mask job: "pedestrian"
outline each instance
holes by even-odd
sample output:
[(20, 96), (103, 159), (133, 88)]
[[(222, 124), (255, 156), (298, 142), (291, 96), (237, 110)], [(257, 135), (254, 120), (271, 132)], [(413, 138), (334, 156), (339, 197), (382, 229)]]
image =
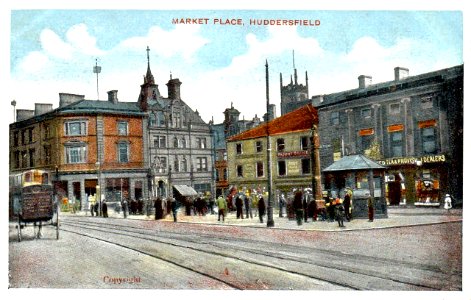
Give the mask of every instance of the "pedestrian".
[(177, 203), (174, 197), (171, 197), (170, 201), (171, 203), (171, 208), (173, 216), (174, 222), (177, 222), (177, 212), (178, 208), (177, 207)]
[(217, 198), (216, 203), (216, 204), (218, 208), (218, 221), (220, 221), (222, 215), (222, 222), (224, 222), (225, 216), (225, 212), (227, 209), (227, 203), (225, 198), (221, 195)]
[(126, 199), (124, 197), (121, 204), (123, 212), (123, 217), (126, 218), (127, 218), (128, 212), (128, 203)]
[(210, 213), (212, 216), (214, 213), (214, 207), (215, 201), (213, 197), (212, 196), (211, 194), (209, 197), (209, 205), (208, 203), (209, 207)]
[(246, 218), (248, 219), (250, 215), (250, 218), (253, 218), (251, 207), (251, 202), (248, 196), (245, 195), (243, 196), (244, 200), (244, 206), (246, 214)]
[(95, 216), (99, 216), (99, 205), (98, 201), (96, 201), (94, 207), (95, 212)]
[(260, 195), (260, 197), (258, 201), (258, 211), (260, 223), (263, 223), (263, 218), (265, 214), (266, 207), (264, 199), (262, 195)]
[(368, 198), (368, 216), (369, 222), (373, 222), (374, 218), (374, 208), (375, 204), (374, 197), (371, 195), (367, 194)]
[(452, 207), (452, 200), (450, 195), (448, 194), (445, 195), (444, 203), (444, 207), (447, 211), (448, 213)]
[(279, 216), (280, 218), (283, 217), (283, 208), (285, 205), (285, 198), (283, 193), (280, 193), (279, 200)]
[(144, 202), (143, 202), (142, 198), (138, 200), (137, 204), (137, 208), (138, 214), (142, 215), (143, 213)]
[(344, 207), (339, 198), (337, 198), (335, 202), (335, 212), (336, 218), (338, 222), (339, 227), (345, 227), (344, 224), (344, 216), (345, 212)]
[(236, 212), (237, 219), (243, 219), (243, 200), (242, 200), (240, 195), (237, 195), (235, 200)]
[(296, 215), (297, 225), (302, 225), (303, 215), (303, 205), (302, 201), (303, 195), (301, 191), (297, 191), (294, 197), (293, 204), (293, 208), (295, 212)]
[(107, 218), (108, 216), (108, 210), (106, 200), (104, 199), (102, 203), (102, 213), (104, 218)]
[(133, 200), (132, 198), (130, 206), (131, 208), (131, 214), (135, 215), (137, 212), (137, 202), (134, 198)]
[(92, 218), (95, 214), (94, 215), (95, 207), (94, 209), (95, 203), (93, 200), (90, 200), (90, 205), (89, 203), (90, 207), (90, 210)]
[(253, 191), (251, 203), (251, 207), (254, 211), (254, 217), (257, 217), (258, 215), (258, 202), (259, 196), (254, 192)]
[(303, 206), (303, 210), (304, 222), (308, 223), (307, 222), (308, 216), (308, 208), (309, 196), (307, 191), (306, 190), (303, 194), (303, 203), (302, 201)]
[(317, 203), (315, 199), (313, 199), (309, 202), (308, 207), (308, 216), (312, 217), (312, 221), (314, 222), (317, 221)]
[(155, 213), (155, 220), (158, 220), (163, 218), (162, 200), (161, 199), (159, 196), (155, 201), (154, 203)]
[(343, 205), (344, 208), (346, 221), (349, 222), (351, 219), (350, 206), (351, 208), (351, 194), (349, 189), (346, 189), (344, 198)]

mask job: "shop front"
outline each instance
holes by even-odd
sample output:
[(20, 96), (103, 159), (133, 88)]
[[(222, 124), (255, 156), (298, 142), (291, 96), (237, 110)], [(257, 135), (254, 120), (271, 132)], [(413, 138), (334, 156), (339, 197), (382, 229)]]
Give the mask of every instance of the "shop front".
[(439, 207), (445, 194), (449, 192), (445, 189), (448, 185), (448, 163), (445, 155), (431, 155), (416, 157), (411, 157), (387, 159), (378, 161), (379, 164), (388, 167), (385, 176), (385, 192), (388, 205), (412, 205), (426, 207)]

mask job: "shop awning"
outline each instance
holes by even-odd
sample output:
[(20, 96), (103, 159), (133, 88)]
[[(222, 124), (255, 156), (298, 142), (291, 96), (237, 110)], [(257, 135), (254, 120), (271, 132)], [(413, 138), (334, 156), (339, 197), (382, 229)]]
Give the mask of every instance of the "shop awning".
[(192, 187), (185, 185), (173, 185), (173, 188), (182, 196), (196, 196), (197, 194), (197, 193)]

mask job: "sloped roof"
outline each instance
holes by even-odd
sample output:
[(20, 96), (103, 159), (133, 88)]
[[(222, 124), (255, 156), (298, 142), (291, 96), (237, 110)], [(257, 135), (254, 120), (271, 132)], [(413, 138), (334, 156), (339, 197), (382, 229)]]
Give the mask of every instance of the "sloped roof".
[(109, 101), (89, 100), (82, 100), (71, 104), (57, 109), (58, 112), (63, 113), (91, 112), (119, 113), (134, 114), (144, 115), (143, 114), (135, 102), (123, 102), (113, 103)]
[(366, 157), (363, 155), (359, 154), (357, 155), (352, 155), (343, 157), (339, 160), (335, 162), (323, 170), (323, 172), (345, 171), (348, 170), (360, 170), (381, 169), (385, 169), (387, 168)]
[[(268, 122), (269, 135), (273, 135), (291, 132), (310, 130), (313, 124), (318, 124), (318, 120), (317, 109), (310, 104), (309, 104)], [(227, 141), (234, 141), (252, 139), (267, 136), (267, 123), (263, 123), (263, 124), (231, 137)]]
[(173, 185), (174, 188), (183, 196), (195, 196), (199, 194), (191, 187), (186, 185)]

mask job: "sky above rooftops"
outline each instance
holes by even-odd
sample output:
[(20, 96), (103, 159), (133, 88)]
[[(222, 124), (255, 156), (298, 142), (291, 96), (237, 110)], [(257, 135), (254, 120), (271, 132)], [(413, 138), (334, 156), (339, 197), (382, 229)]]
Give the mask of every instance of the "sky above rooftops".
[[(280, 72), (285, 84), (289, 83), (294, 65), (298, 71), (298, 82), (305, 84), (305, 70), (309, 77), (309, 96), (338, 92), (358, 87), (358, 75), (371, 75), (374, 83), (392, 80), (396, 66), (409, 68), (411, 76), (457, 65), (463, 64), (463, 11), (440, 6), (438, 10), (424, 11), (398, 6), (390, 10), (374, 6), (363, 6), (363, 10), (335, 10), (336, 6), (321, 6), (321, 11), (312, 5), (302, 10), (303, 4), (295, 1), (290, 6), (274, 6), (274, 10), (238, 8), (230, 10), (219, 6), (215, 9), (188, 9), (145, 5), (136, 0), (134, 6), (99, 7), (76, 5), (71, 9), (52, 5), (44, 8), (26, 5), (10, 8), (10, 71), (9, 100), (16, 100), (17, 108), (34, 109), (34, 103), (53, 103), (57, 108), (60, 92), (82, 94), (88, 99), (106, 100), (108, 90), (118, 90), (119, 101), (137, 101), (147, 66), (146, 46), (150, 48), (150, 66), (162, 96), (167, 96), (167, 83), (171, 75), (183, 82), (181, 89), (181, 98), (207, 122), (213, 117), (216, 123), (222, 122), (224, 110), (233, 103), (246, 120), (265, 113), (265, 59), (269, 63), (270, 101), (277, 105), (277, 115), (280, 115)], [(299, 20), (319, 25), (251, 25), (250, 20)], [(199, 19), (200, 24), (174, 24), (173, 19)], [(215, 20), (219, 23), (238, 18), (245, 25), (226, 25), (214, 24)], [(92, 70), (96, 60), (101, 68), (97, 93), (97, 79)]]

